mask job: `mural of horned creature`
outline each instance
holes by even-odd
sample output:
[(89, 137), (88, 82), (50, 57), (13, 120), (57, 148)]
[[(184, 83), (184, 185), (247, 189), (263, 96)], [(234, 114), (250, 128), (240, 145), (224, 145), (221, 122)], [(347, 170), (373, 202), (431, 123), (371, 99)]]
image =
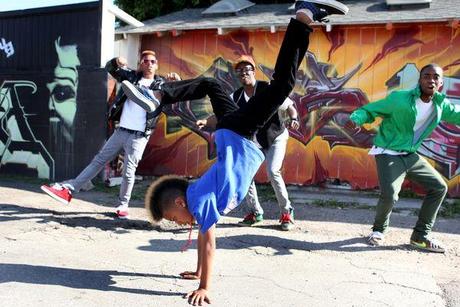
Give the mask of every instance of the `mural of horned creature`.
[[(344, 88), (345, 84), (361, 69), (362, 64), (358, 64), (340, 77), (331, 64), (318, 62), (313, 52), (306, 52), (306, 71), (298, 70), (296, 86), (291, 96), (299, 113), (300, 126), (299, 130), (290, 130), (290, 135), (306, 146), (316, 135), (328, 141), (331, 147), (339, 145), (346, 145), (362, 148), (370, 148), (376, 131), (363, 128), (348, 124), (350, 114), (356, 109), (369, 103), (368, 99), (363, 91), (357, 88)], [(432, 135), (423, 142), (418, 152), (436, 162), (436, 167), (446, 178), (451, 179), (460, 174), (460, 128), (454, 125), (442, 122), (434, 131)], [(200, 130), (195, 124), (196, 120), (207, 117), (210, 113), (209, 103), (205, 101), (194, 102), (187, 101), (168, 106), (164, 110), (168, 117), (168, 125), (171, 118), (176, 118), (175, 123), (186, 127), (202, 137), (207, 141), (209, 158), (214, 158), (213, 131), (207, 130)], [(213, 77), (221, 81), (229, 93), (240, 86), (236, 75), (230, 62), (222, 58), (217, 58), (213, 63), (202, 75)], [(410, 62), (403, 67), (386, 82), (389, 92), (398, 89), (410, 89), (417, 86), (419, 74), (417, 67)], [(446, 76), (442, 92), (455, 104), (460, 104), (460, 79)], [(263, 65), (258, 66), (267, 78), (271, 79), (273, 69)]]
[[(349, 115), (357, 108), (368, 103), (366, 95), (359, 89), (354, 89), (344, 88), (344, 85), (361, 69), (361, 63), (353, 68), (342, 77), (338, 77), (336, 72), (330, 64), (324, 63), (319, 63), (313, 53), (307, 51), (306, 58), (306, 72), (300, 71), (297, 74), (297, 86), (291, 97), (296, 103), (296, 107), (299, 113), (300, 125), (300, 129), (296, 130), (291, 130), (291, 136), (306, 145), (311, 141), (313, 137), (318, 136), (329, 142), (331, 147), (338, 145), (349, 145), (366, 148), (371, 146), (372, 137), (374, 136), (374, 132), (359, 128), (348, 128)], [(273, 70), (261, 64), (260, 68), (267, 77), (271, 79)], [(332, 70), (332, 77), (328, 74)]]
[[(349, 119), (349, 115), (357, 108), (368, 103), (368, 99), (361, 90), (344, 88), (345, 83), (354, 76), (361, 67), (361, 63), (340, 78), (334, 73), (331, 78), (328, 73), (331, 69), (331, 65), (323, 63), (318, 63), (314, 54), (307, 52), (306, 56), (307, 66), (307, 71), (298, 70), (295, 90), (291, 95), (299, 114), (300, 126), (299, 130), (290, 130), (290, 135), (306, 146), (314, 136), (320, 136), (329, 142), (332, 147), (338, 145), (351, 145), (364, 148), (371, 147), (372, 136), (376, 133), (357, 127), (349, 128), (346, 124)], [(190, 103), (189, 100), (168, 106), (162, 110), (168, 115), (168, 123), (171, 117), (180, 119), (178, 123), (188, 128), (205, 139), (209, 145), (209, 158), (214, 158), (213, 131), (198, 129), (195, 123), (197, 119), (209, 117), (209, 104), (203, 101)], [(218, 58), (213, 63), (202, 75), (213, 77), (221, 81), (229, 94), (240, 86), (237, 76), (230, 62), (222, 58)], [(273, 72), (271, 68), (259, 64), (259, 68), (270, 80)]]
[(77, 52), (77, 45), (68, 45), (60, 46), (61, 37), (58, 37), (55, 42), (55, 47), (58, 59), (57, 65), (54, 70), (54, 77), (53, 81), (47, 84), (50, 93), (49, 104), (49, 108), (51, 112), (50, 119), (50, 124), (51, 134), (54, 135), (54, 141), (57, 142), (64, 139), (67, 143), (72, 143), (74, 139), (74, 123), (77, 110), (77, 93), (79, 78), (77, 67), (80, 63)]

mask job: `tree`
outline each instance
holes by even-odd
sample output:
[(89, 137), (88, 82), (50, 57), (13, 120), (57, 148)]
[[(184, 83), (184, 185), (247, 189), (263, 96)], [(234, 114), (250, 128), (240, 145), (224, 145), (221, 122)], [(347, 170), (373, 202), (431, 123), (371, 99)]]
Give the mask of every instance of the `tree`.
[[(141, 21), (154, 18), (158, 16), (167, 14), (187, 8), (208, 7), (220, 0), (115, 0), (115, 4), (123, 10), (137, 19)], [(257, 4), (280, 3), (293, 3), (293, 0), (253, 0), (251, 1)]]
[(154, 18), (158, 16), (166, 14), (186, 8), (203, 7), (208, 7), (219, 0), (170, 0), (166, 1), (158, 0), (115, 0), (115, 4), (122, 9), (140, 21)]

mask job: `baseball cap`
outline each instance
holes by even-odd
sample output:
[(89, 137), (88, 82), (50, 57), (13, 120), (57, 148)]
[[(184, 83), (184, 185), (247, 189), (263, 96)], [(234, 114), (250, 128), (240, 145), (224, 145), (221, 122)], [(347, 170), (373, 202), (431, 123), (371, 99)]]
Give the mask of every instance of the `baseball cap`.
[(241, 55), (237, 60), (234, 65), (235, 70), (237, 66), (241, 63), (246, 63), (250, 64), (254, 68), (256, 67), (255, 62), (251, 56), (247, 55)]

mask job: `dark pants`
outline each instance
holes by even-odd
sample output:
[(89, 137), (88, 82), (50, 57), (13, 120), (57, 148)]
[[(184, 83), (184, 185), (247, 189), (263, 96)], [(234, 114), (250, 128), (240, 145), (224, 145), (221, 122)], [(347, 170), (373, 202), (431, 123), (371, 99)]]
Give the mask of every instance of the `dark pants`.
[(374, 220), (373, 231), (385, 232), (389, 226), (389, 219), (394, 205), (398, 199), (398, 195), (404, 180), (406, 178), (419, 184), (426, 190), (426, 195), (423, 201), (419, 215), (412, 236), (413, 239), (422, 239), (427, 237), (430, 233), (434, 224), (439, 209), (447, 192), (447, 186), (440, 174), (422, 157), (416, 153), (412, 153), (407, 155), (394, 155), (382, 154), (375, 156), (380, 186), (380, 196), (376, 211), (375, 222)]
[(171, 104), (179, 101), (200, 99), (209, 96), (215, 114), (217, 118), (217, 129), (229, 129), (244, 137), (252, 139), (254, 135), (273, 115), (291, 92), (295, 85), (297, 71), (306, 53), (309, 42), (309, 34), (313, 31), (310, 27), (292, 18), (285, 34), (277, 59), (272, 80), (267, 88), (262, 91), (257, 91), (255, 95), (250, 98), (247, 104), (239, 108), (224, 90), (219, 81), (212, 78), (201, 77), (194, 79), (164, 83), (161, 89), (163, 93), (162, 104)]

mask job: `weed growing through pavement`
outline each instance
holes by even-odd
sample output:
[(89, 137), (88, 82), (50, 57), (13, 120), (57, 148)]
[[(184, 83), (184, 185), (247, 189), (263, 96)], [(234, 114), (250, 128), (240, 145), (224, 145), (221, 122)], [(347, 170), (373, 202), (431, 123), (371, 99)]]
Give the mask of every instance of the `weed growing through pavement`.
[(438, 214), (443, 217), (448, 218), (452, 218), (456, 217), (460, 215), (460, 200), (458, 199), (452, 202), (445, 202), (442, 204)]
[(336, 208), (340, 209), (349, 208), (368, 209), (372, 209), (373, 207), (374, 206), (363, 205), (359, 203), (355, 202), (341, 202), (337, 200), (331, 199), (327, 200), (313, 200), (312, 204), (319, 207), (332, 208)]

